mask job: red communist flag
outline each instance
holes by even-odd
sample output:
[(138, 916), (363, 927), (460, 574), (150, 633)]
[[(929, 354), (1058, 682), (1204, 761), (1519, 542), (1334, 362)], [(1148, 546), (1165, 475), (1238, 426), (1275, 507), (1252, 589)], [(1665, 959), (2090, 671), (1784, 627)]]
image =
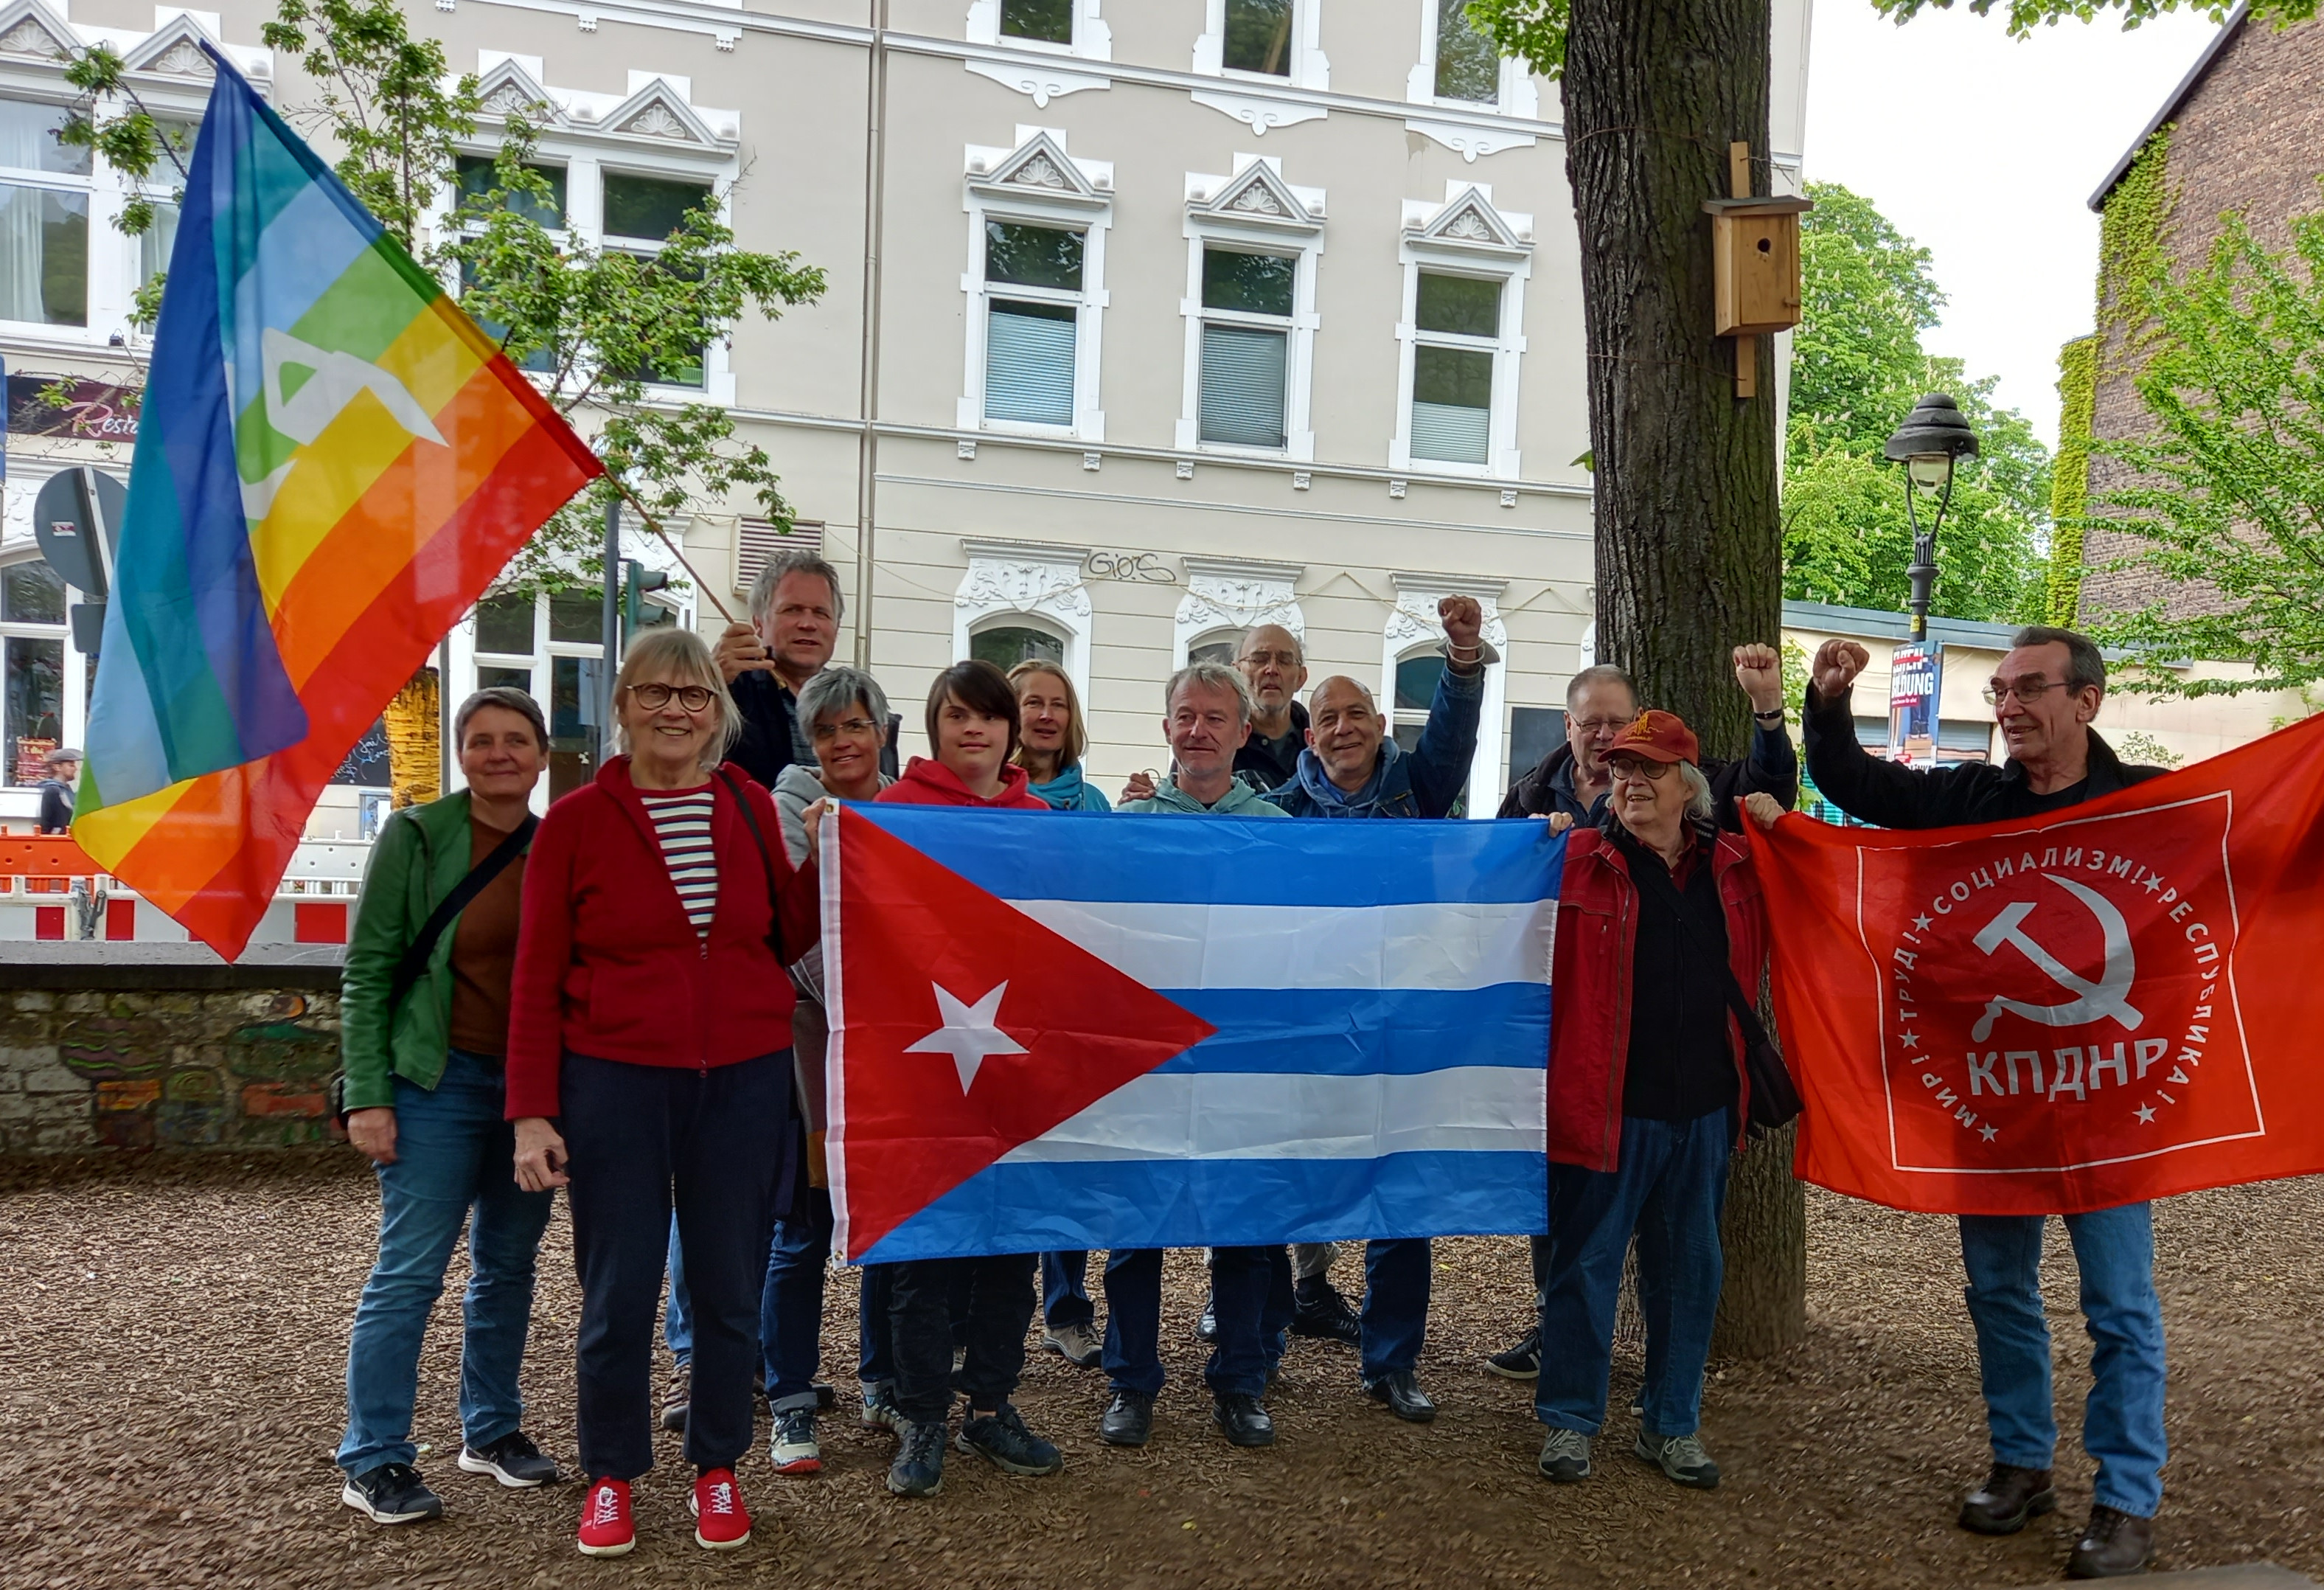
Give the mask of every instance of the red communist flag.
[(1912, 833), (1837, 827), (1794, 817), (1751, 836), (1774, 929), (1774, 981), (1780, 1034), (1805, 1103), (1796, 1160), (1800, 1178), (1854, 1197), (1914, 1211), (1987, 1214), (2077, 1213), (2189, 1190), (2324, 1169), (2324, 1068), (2317, 1064), (2318, 947), (2324, 929), (2324, 716), (2242, 748), (2090, 803), (2021, 822)]
[(833, 994), (832, 1128), (827, 1144), (846, 1257), (853, 1262), (897, 1225), (999, 1159), (1209, 1036), (1215, 1028), (852, 810), (839, 815), (836, 916), (831, 911), (831, 857), (826, 854), (825, 954)]

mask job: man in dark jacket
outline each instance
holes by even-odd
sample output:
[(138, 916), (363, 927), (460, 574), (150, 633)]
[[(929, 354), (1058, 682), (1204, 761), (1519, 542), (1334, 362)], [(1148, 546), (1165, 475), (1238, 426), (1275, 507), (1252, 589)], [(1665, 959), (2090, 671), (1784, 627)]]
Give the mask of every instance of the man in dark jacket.
[[(1581, 670), (1569, 682), (1566, 696), (1566, 740), (1512, 787), (1496, 815), (1503, 818), (1565, 816), (1578, 827), (1602, 827), (1609, 810), (1611, 780), (1605, 761), (1608, 747), (1639, 716), (1635, 686), (1625, 671), (1609, 663)], [(1756, 643), (1735, 648), (1731, 656), (1738, 682), (1750, 698), (1756, 729), (1748, 756), (1732, 762), (1703, 759), (1697, 769), (1710, 783), (1715, 823), (1726, 831), (1741, 832), (1740, 800), (1750, 792), (1767, 792), (1787, 809), (1796, 803), (1799, 763), (1784, 724), (1780, 654), (1774, 647)], [(1513, 1380), (1534, 1381), (1541, 1370), (1540, 1336), (1537, 1323), (1509, 1348), (1487, 1357), (1488, 1372)], [(1530, 1242), (1537, 1302), (1547, 1274), (1548, 1238), (1536, 1236)]]
[[(1455, 596), (1440, 602), (1446, 665), (1438, 680), (1426, 726), (1409, 755), (1387, 734), (1388, 725), (1365, 687), (1347, 678), (1326, 679), (1310, 697), (1312, 725), (1293, 780), (1266, 798), (1292, 818), (1444, 818), (1460, 800), (1475, 753), (1487, 663), (1499, 660), (1481, 638), (1482, 609), (1472, 597)], [(1365, 1259), (1367, 1286), (1360, 1316), (1360, 1374), (1366, 1391), (1406, 1421), (1426, 1422), (1434, 1418), (1434, 1405), (1419, 1386), (1414, 1372), (1425, 1336), (1433, 1264), (1427, 1239), (1369, 1241)]]
[[(1566, 698), (1566, 743), (1553, 751), (1512, 786), (1496, 815), (1505, 818), (1542, 817), (1563, 811), (1578, 825), (1595, 826), (1605, 813), (1610, 783), (1603, 763), (1604, 748), (1637, 716), (1638, 705), (1633, 682), (1620, 669), (1605, 663), (1579, 671), (1569, 683)], [(1751, 644), (1735, 648), (1732, 656), (1738, 682), (1750, 698), (1756, 729), (1748, 755), (1734, 762), (1706, 760), (1700, 768), (1711, 785), (1717, 824), (1728, 831), (1741, 831), (1739, 800), (1749, 792), (1772, 793), (1787, 809), (1795, 803), (1798, 783), (1797, 758), (1784, 724), (1780, 654), (1771, 645)]]
[(1263, 623), (1246, 632), (1239, 644), (1235, 665), (1250, 686), (1253, 705), (1250, 738), (1234, 757), (1235, 774), (1261, 794), (1287, 783), (1296, 777), (1298, 755), (1305, 746), (1310, 717), (1296, 698), (1307, 678), (1303, 642), (1282, 625)]
[[(770, 791), (788, 764), (816, 765), (809, 733), (798, 718), (797, 690), (830, 662), (845, 607), (839, 576), (830, 564), (810, 551), (779, 552), (763, 564), (751, 591), (751, 622), (729, 624), (715, 644), (715, 658), (735, 701), (743, 727), (730, 757)], [(891, 715), (888, 741), (881, 753), (881, 772), (892, 780), (898, 772), (895, 729), (901, 719)]]
[[(1827, 641), (1814, 657), (1804, 705), (1806, 758), (1811, 777), (1830, 801), (1864, 822), (1901, 829), (2022, 819), (2099, 798), (2160, 774), (2164, 770), (2125, 764), (2090, 727), (2104, 698), (2106, 663), (2092, 642), (2070, 630), (2036, 626), (2020, 630), (1987, 688), (2008, 752), (2007, 762), (1917, 770), (1871, 757), (1857, 744), (1850, 710), (1851, 683), (1869, 659), (1854, 642)], [(2093, 1344), (2094, 1384), (2084, 1422), (2084, 1446), (2098, 1465), (2092, 1516), (2069, 1558), (2070, 1576), (2093, 1577), (2142, 1572), (2152, 1555), (2152, 1518), (2160, 1506), (2164, 1441), (2165, 1341), (2153, 1278), (2151, 1206), (2141, 1203), (2064, 1217), (2080, 1272), (2081, 1307)], [(2010, 1534), (2056, 1505), (2051, 1470), (2056, 1437), (2048, 1334), (2039, 1280), (2043, 1217), (1963, 1216), (1959, 1220), (1995, 1460), (1988, 1479), (1965, 1500), (1959, 1521), (1976, 1533)]]
[(78, 748), (67, 746), (51, 750), (44, 759), (45, 778), (36, 786), (41, 795), (35, 831), (43, 834), (62, 834), (69, 832), (82, 757)]

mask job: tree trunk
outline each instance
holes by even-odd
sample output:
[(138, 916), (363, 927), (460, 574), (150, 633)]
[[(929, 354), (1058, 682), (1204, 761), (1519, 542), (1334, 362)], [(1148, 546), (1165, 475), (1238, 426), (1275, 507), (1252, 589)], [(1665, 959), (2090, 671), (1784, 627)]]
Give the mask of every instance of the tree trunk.
[(389, 702), (383, 715), (390, 763), (392, 809), (399, 809), (437, 800), (441, 793), (441, 732), (438, 674), (433, 667), (421, 667)]
[[(1734, 683), (1729, 652), (1739, 642), (1780, 643), (1780, 530), (1776, 496), (1773, 339), (1753, 338), (1758, 396), (1737, 398), (1735, 342), (1713, 337), (1713, 267), (1706, 199), (1730, 197), (1729, 143), (1750, 144), (1754, 193), (1768, 193), (1770, 0), (1572, 0), (1563, 83), (1567, 169), (1579, 223), (1595, 496), (1597, 657), (1628, 670), (1644, 704), (1679, 713), (1713, 758), (1743, 754), (1750, 730), (1748, 699)], [(1729, 1279), (1720, 1320), (1721, 1351), (1765, 1354), (1798, 1339), (1804, 1330), (1804, 1209), (1784, 1134), (1756, 1146), (1735, 1164), (1724, 1230)]]

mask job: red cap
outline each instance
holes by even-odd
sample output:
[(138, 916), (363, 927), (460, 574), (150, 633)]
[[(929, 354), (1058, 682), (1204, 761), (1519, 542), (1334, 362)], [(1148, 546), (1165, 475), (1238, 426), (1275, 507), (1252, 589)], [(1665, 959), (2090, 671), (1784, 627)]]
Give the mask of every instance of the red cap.
[(1643, 711), (1609, 746), (1603, 755), (1609, 759), (1625, 754), (1663, 763), (1700, 762), (1699, 744), (1695, 735), (1676, 715), (1658, 710)]

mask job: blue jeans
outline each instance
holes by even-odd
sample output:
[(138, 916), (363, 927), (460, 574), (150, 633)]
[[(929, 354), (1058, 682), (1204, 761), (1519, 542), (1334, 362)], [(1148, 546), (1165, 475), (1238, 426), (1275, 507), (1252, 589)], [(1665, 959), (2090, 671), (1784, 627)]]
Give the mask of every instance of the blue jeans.
[(513, 1129), (504, 1119), (504, 1086), (499, 1071), (474, 1055), (455, 1049), (434, 1091), (395, 1077), (396, 1162), (375, 1167), (382, 1212), (378, 1258), (360, 1297), (351, 1333), (346, 1372), (347, 1424), (336, 1460), (352, 1477), (389, 1463), (412, 1464), (417, 1452), (410, 1437), (423, 1334), (463, 1225), (470, 1221), (471, 1278), (466, 1292), (459, 1412), (466, 1445), (479, 1448), (521, 1428), (523, 1411), (518, 1377), (527, 1339), (538, 1247), (549, 1216), (554, 1194), (523, 1192), (513, 1179)]
[[(772, 1410), (814, 1405), (814, 1376), (820, 1364), (819, 1331), (834, 1222), (828, 1192), (808, 1188), (805, 1204), (791, 1218), (775, 1223), (760, 1316), (766, 1383)], [(859, 1308), (859, 1379), (865, 1383), (892, 1381), (896, 1375), (890, 1344), (888, 1266), (863, 1267)], [(667, 1259), (669, 1279), (663, 1336), (676, 1360), (690, 1364), (693, 1336), (688, 1291), (674, 1225)]]
[[(1211, 1298), (1218, 1332), (1204, 1376), (1215, 1395), (1262, 1395), (1273, 1363), (1262, 1341), (1272, 1271), (1269, 1248), (1233, 1247), (1213, 1250), (1211, 1269)], [(1162, 1250), (1128, 1250), (1110, 1253), (1102, 1279), (1109, 1309), (1102, 1359), (1112, 1389), (1155, 1396), (1166, 1381), (1159, 1353)]]
[(1368, 1382), (1391, 1373), (1414, 1371), (1424, 1345), (1433, 1272), (1432, 1249), (1428, 1239), (1370, 1240), (1365, 1248), (1366, 1290), (1360, 1312), (1360, 1377)]
[(1549, 1245), (1541, 1311), (1541, 1371), (1536, 1391), (1536, 1415), (1544, 1424), (1596, 1436), (1604, 1424), (1617, 1299), (1626, 1256), (1635, 1229), (1638, 1253), (1638, 1293), (1647, 1336), (1641, 1405), (1644, 1433), (1653, 1437), (1689, 1436), (1699, 1429), (1704, 1372), (1723, 1273), (1720, 1224), (1734, 1132), (1732, 1111), (1723, 1110), (1687, 1121), (1671, 1122), (1624, 1117), (1616, 1171), (1604, 1173), (1557, 1163), (1550, 1166)]
[(1046, 1326), (1053, 1330), (1074, 1325), (1088, 1327), (1094, 1323), (1094, 1308), (1086, 1288), (1087, 1254), (1086, 1251), (1045, 1253), (1040, 1255), (1040, 1271), (1043, 1291), (1043, 1316)]
[[(2139, 1517), (2153, 1517), (2162, 1498), (2160, 1471), (2168, 1456), (2163, 1422), (2166, 1366), (2162, 1317), (2153, 1278), (2153, 1244), (2150, 1205), (2141, 1203), (2064, 1217), (2080, 1273), (2080, 1303), (2093, 1345), (2094, 1384), (2085, 1405), (2084, 1447), (2098, 1465), (2095, 1502)], [(2050, 1341), (2038, 1280), (2045, 1223), (2043, 1216), (1960, 1216), (1968, 1306), (1976, 1329), (1991, 1444), (1997, 1462), (2029, 1468), (2051, 1468), (2056, 1443)]]

